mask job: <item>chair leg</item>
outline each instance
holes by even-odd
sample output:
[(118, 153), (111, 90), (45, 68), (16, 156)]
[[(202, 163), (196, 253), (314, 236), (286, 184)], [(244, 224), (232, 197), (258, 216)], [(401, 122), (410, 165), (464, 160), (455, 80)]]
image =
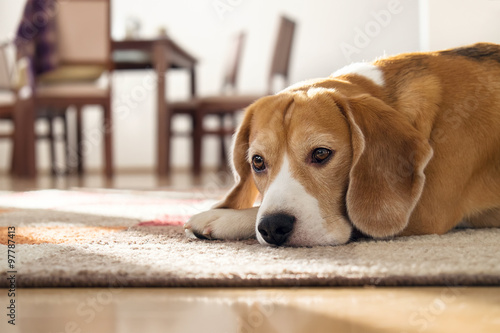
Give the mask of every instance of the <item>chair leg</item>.
[(51, 173), (54, 177), (57, 173), (56, 158), (56, 146), (55, 148), (56, 142), (54, 132), (54, 118), (51, 112), (51, 110), (48, 110), (47, 120), (48, 124), (48, 136), (50, 153), (51, 167)]
[[(163, 160), (165, 164), (164, 170), (163, 174), (167, 176), (168, 177), (170, 177), (171, 173), (171, 155), (173, 150), (172, 147), (172, 139), (174, 136), (172, 129), (172, 123), (174, 116), (170, 113), (166, 115), (167, 119), (166, 118), (167, 125), (166, 129), (167, 133), (164, 137), (165, 145), (167, 147), (165, 156), (163, 156)], [(159, 174), (162, 175), (162, 173)]]
[(77, 106), (79, 107), (76, 107), (76, 142), (77, 174), (82, 175), (84, 170), (83, 165), (83, 141), (82, 124), (82, 120), (81, 107)]
[(65, 160), (65, 168), (64, 173), (68, 174), (70, 170), (70, 162), (69, 164), (70, 158), (70, 151), (68, 135), (68, 121), (66, 111), (68, 110), (64, 110), (61, 117), (63, 124), (63, 138), (64, 142)]
[[(220, 142), (220, 159), (219, 170), (222, 171), (226, 169), (227, 163), (226, 147), (225, 142), (225, 136), (222, 132), (219, 136)], [(220, 130), (223, 131), (225, 127), (225, 117), (224, 113), (219, 115), (220, 121)]]
[(112, 120), (111, 109), (109, 104), (103, 105), (104, 117), (104, 122), (103, 126), (104, 132), (104, 151), (105, 173), (106, 177), (111, 178), (113, 175), (113, 164), (112, 151), (113, 153), (112, 146)]
[[(12, 175), (16, 174), (15, 173), (16, 165), (16, 143), (14, 138), (15, 136), (15, 131), (14, 133), (13, 131), (11, 140), (12, 144), (11, 155), (11, 160), (9, 173)], [(18, 150), (20, 149), (18, 148), (17, 148)]]
[(17, 103), (14, 115), (14, 156), (13, 167), (14, 175), (22, 177), (35, 177), (37, 172), (36, 167), (36, 152), (35, 148), (36, 144), (36, 137), (34, 128), (35, 118), (35, 107), (32, 99), (27, 100), (22, 100)]
[(193, 147), (192, 151), (193, 155), (193, 162), (192, 171), (194, 176), (201, 176), (201, 156), (202, 134), (203, 118), (197, 114), (195, 114), (192, 119), (193, 125), (193, 134), (192, 132), (193, 140)]

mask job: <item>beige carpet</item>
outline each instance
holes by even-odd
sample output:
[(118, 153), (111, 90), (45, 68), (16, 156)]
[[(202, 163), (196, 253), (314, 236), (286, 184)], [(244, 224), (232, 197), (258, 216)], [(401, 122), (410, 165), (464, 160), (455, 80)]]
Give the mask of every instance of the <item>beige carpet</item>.
[(500, 285), (500, 229), (458, 230), (442, 236), (426, 236), (399, 238), (388, 241), (363, 240), (338, 247), (289, 248), (264, 247), (254, 240), (238, 242), (192, 240), (185, 237), (181, 225), (189, 216), (210, 206), (215, 201), (199, 193), (165, 193), (54, 191), (40, 191), (20, 193), (0, 193), (0, 286), (5, 287), (8, 281), (5, 277), (9, 269), (7, 262), (8, 226), (15, 226), (15, 268), (18, 287), (137, 287), (141, 286), (174, 287), (343, 286), (375, 285), (392, 286), (431, 285)]

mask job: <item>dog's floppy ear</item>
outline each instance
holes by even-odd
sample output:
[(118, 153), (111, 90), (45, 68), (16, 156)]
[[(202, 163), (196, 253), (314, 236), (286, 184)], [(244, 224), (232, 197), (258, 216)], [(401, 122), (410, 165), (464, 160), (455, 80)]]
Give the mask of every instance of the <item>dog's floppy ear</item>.
[(373, 237), (386, 237), (394, 235), (402, 231), (407, 225), (411, 214), (421, 195), (425, 181), (424, 169), (432, 156), (433, 151), (428, 142), (415, 128), (406, 117), (382, 101), (369, 95), (361, 95), (351, 98), (345, 99), (341, 106), (350, 126), (353, 152), (349, 183), (346, 199), (348, 214), (353, 224), (362, 232)]
[(259, 193), (255, 185), (249, 163), (247, 161), (247, 154), (249, 147), (249, 139), (253, 112), (250, 106), (245, 112), (245, 116), (236, 133), (232, 149), (232, 167), (235, 178), (235, 185), (224, 199), (213, 207), (216, 208), (223, 208), (244, 209), (253, 207), (253, 205)]

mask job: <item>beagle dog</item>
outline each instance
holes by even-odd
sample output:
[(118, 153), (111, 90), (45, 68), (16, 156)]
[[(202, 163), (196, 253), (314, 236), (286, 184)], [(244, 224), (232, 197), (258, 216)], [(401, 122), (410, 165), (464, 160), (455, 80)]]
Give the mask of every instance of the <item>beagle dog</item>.
[[(233, 151), (233, 165), (236, 183), (227, 196), (211, 210), (193, 216), (184, 226), (187, 235), (205, 239), (240, 239), (256, 237), (261, 244), (295, 246), (336, 245), (347, 243), (356, 234), (377, 238), (444, 233), (457, 226), (478, 227), (500, 227), (500, 45), (480, 43), (470, 46), (429, 53), (411, 53), (380, 59), (372, 63), (358, 63), (342, 68), (329, 77), (296, 84), (274, 95), (261, 98), (247, 108), (242, 122), (235, 136)], [(254, 204), (260, 193), (260, 207)]]

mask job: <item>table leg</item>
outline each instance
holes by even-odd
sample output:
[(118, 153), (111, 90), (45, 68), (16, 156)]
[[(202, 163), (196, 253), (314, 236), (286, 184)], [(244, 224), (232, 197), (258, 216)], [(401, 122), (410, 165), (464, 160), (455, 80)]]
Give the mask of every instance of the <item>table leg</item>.
[(36, 177), (36, 166), (35, 145), (36, 141), (35, 130), (35, 107), (32, 99), (21, 100), (17, 103), (15, 112), (14, 113), (14, 124), (15, 128), (14, 139), (14, 151), (13, 172), (15, 176), (22, 177)]
[(154, 62), (157, 79), (157, 117), (158, 121), (157, 128), (158, 132), (157, 135), (158, 139), (157, 154), (157, 173), (161, 176), (165, 176), (169, 174), (170, 160), (170, 118), (166, 96), (166, 70), (169, 66), (168, 51), (168, 47), (166, 41), (159, 41), (153, 46)]
[(196, 74), (194, 64), (190, 69), (191, 88), (191, 96), (193, 99), (196, 95)]
[(110, 98), (103, 106), (104, 110), (104, 154), (105, 174), (107, 178), (111, 178), (113, 175), (113, 146), (112, 137), (113, 129), (111, 103)]
[(203, 118), (197, 113), (193, 117), (193, 122), (192, 126), (193, 130), (192, 137), (193, 145), (192, 143), (193, 159), (192, 157), (193, 163), (193, 174), (198, 178), (201, 174), (201, 156), (202, 148), (201, 150), (202, 140)]
[(83, 143), (83, 136), (82, 121), (83, 123), (82, 114), (82, 107), (80, 106), (76, 106), (76, 144), (77, 166), (77, 171), (78, 175), (83, 175), (84, 169)]

